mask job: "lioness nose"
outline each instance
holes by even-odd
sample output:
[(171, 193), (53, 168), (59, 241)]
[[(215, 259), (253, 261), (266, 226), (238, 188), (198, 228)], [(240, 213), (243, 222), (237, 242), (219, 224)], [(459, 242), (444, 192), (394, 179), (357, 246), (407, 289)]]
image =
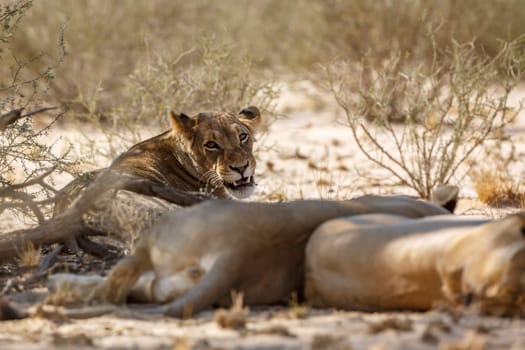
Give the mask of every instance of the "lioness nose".
[(242, 176), (244, 176), (244, 173), (247, 168), (248, 168), (249, 164), (248, 160), (244, 165), (238, 167), (230, 166), (230, 170), (231, 169), (237, 172)]

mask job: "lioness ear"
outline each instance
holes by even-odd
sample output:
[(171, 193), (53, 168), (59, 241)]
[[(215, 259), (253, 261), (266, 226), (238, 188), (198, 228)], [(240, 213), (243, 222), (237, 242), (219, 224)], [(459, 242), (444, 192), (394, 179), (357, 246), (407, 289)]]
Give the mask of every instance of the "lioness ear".
[(439, 185), (432, 191), (431, 196), (431, 202), (444, 208), (450, 212), (450, 213), (454, 213), (458, 200), (459, 191), (459, 187), (454, 185), (442, 184), (444, 185)]
[(261, 114), (258, 108), (254, 106), (249, 106), (249, 107), (242, 109), (239, 113), (239, 119), (244, 123), (255, 130), (260, 126), (261, 122)]
[(184, 135), (188, 140), (191, 134), (191, 131), (195, 124), (195, 120), (188, 116), (183, 113), (177, 114), (170, 110), (170, 121), (173, 131), (180, 134)]

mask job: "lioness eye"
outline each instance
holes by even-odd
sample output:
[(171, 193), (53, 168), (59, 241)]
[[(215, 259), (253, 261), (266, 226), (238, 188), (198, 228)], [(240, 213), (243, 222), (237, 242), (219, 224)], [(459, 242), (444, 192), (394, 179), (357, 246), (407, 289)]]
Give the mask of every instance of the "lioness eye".
[(209, 141), (205, 143), (204, 147), (211, 150), (216, 150), (220, 149), (220, 147), (216, 142), (212, 141)]
[(239, 136), (240, 142), (243, 143), (248, 139), (248, 134), (246, 133), (241, 133)]

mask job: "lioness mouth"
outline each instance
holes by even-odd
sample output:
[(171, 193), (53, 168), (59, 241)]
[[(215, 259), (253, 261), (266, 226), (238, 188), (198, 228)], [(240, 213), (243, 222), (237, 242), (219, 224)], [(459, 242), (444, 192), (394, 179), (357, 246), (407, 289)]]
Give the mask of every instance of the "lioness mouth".
[(231, 189), (238, 189), (244, 187), (253, 186), (254, 182), (254, 180), (253, 176), (248, 176), (250, 177), (245, 177), (233, 182), (225, 182), (225, 186)]

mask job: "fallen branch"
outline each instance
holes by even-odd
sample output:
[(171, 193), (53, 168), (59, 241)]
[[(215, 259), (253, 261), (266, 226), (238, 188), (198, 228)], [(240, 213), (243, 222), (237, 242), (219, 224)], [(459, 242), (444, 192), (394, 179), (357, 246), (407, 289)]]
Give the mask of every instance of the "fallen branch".
[(0, 293), (0, 295), (6, 295), (10, 290), (15, 289), (19, 291), (24, 289), (26, 286), (40, 281), (47, 277), (50, 273), (51, 269), (46, 269), (48, 270), (38, 271), (30, 275), (24, 276), (19, 276), (9, 279), (5, 285)]
[(29, 241), (38, 246), (64, 242), (72, 238), (95, 235), (104, 235), (105, 233), (90, 228), (84, 223), (83, 215), (93, 208), (100, 196), (110, 191), (115, 191), (123, 189), (149, 196), (157, 197), (181, 206), (187, 206), (196, 204), (212, 198), (208, 195), (204, 194), (179, 191), (163, 185), (144, 179), (139, 179), (113, 171), (109, 169), (102, 172), (92, 184), (86, 188), (76, 203), (62, 213), (50, 219), (43, 222), (38, 226), (34, 228), (17, 230), (0, 235), (0, 262), (15, 257), (21, 249), (23, 243)]
[(66, 241), (67, 239), (84, 235), (104, 234), (91, 229), (85, 225), (82, 216), (85, 213), (95, 204), (97, 198), (104, 193), (111, 190), (116, 190), (123, 186), (126, 180), (121, 178), (117, 179), (114, 174), (108, 172), (106, 177), (100, 181), (97, 181), (87, 188), (83, 194), (75, 204), (63, 213), (53, 218), (46, 221), (34, 228), (17, 230), (4, 234), (0, 236), (0, 261), (4, 261), (17, 255), (21, 248), (23, 242), (30, 241), (36, 246), (62, 242)]
[(29, 112), (25, 114), (22, 114), (23, 108), (16, 109), (6, 113), (0, 116), (0, 133), (6, 130), (8, 126), (14, 123), (18, 120), (26, 117), (30, 117), (34, 115), (48, 111), (57, 109), (59, 107), (47, 107)]
[(67, 308), (62, 306), (44, 305), (39, 304), (23, 311), (23, 315), (40, 316), (50, 318), (54, 317), (78, 319), (86, 319), (100, 316), (115, 312), (121, 309), (122, 307), (107, 304), (94, 306), (85, 306), (77, 308)]
[(7, 186), (0, 189), (0, 198), (10, 198), (17, 201), (9, 202), (0, 205), (0, 213), (7, 209), (20, 208), (27, 208), (32, 211), (40, 224), (44, 222), (45, 218), (40, 206), (43, 205), (53, 203), (55, 200), (48, 201), (49, 203), (45, 201), (35, 201), (32, 195), (19, 190), (32, 186), (39, 185), (42, 187), (56, 192), (51, 186), (45, 183), (45, 179), (56, 170), (57, 166), (54, 166), (36, 177), (24, 182)]

